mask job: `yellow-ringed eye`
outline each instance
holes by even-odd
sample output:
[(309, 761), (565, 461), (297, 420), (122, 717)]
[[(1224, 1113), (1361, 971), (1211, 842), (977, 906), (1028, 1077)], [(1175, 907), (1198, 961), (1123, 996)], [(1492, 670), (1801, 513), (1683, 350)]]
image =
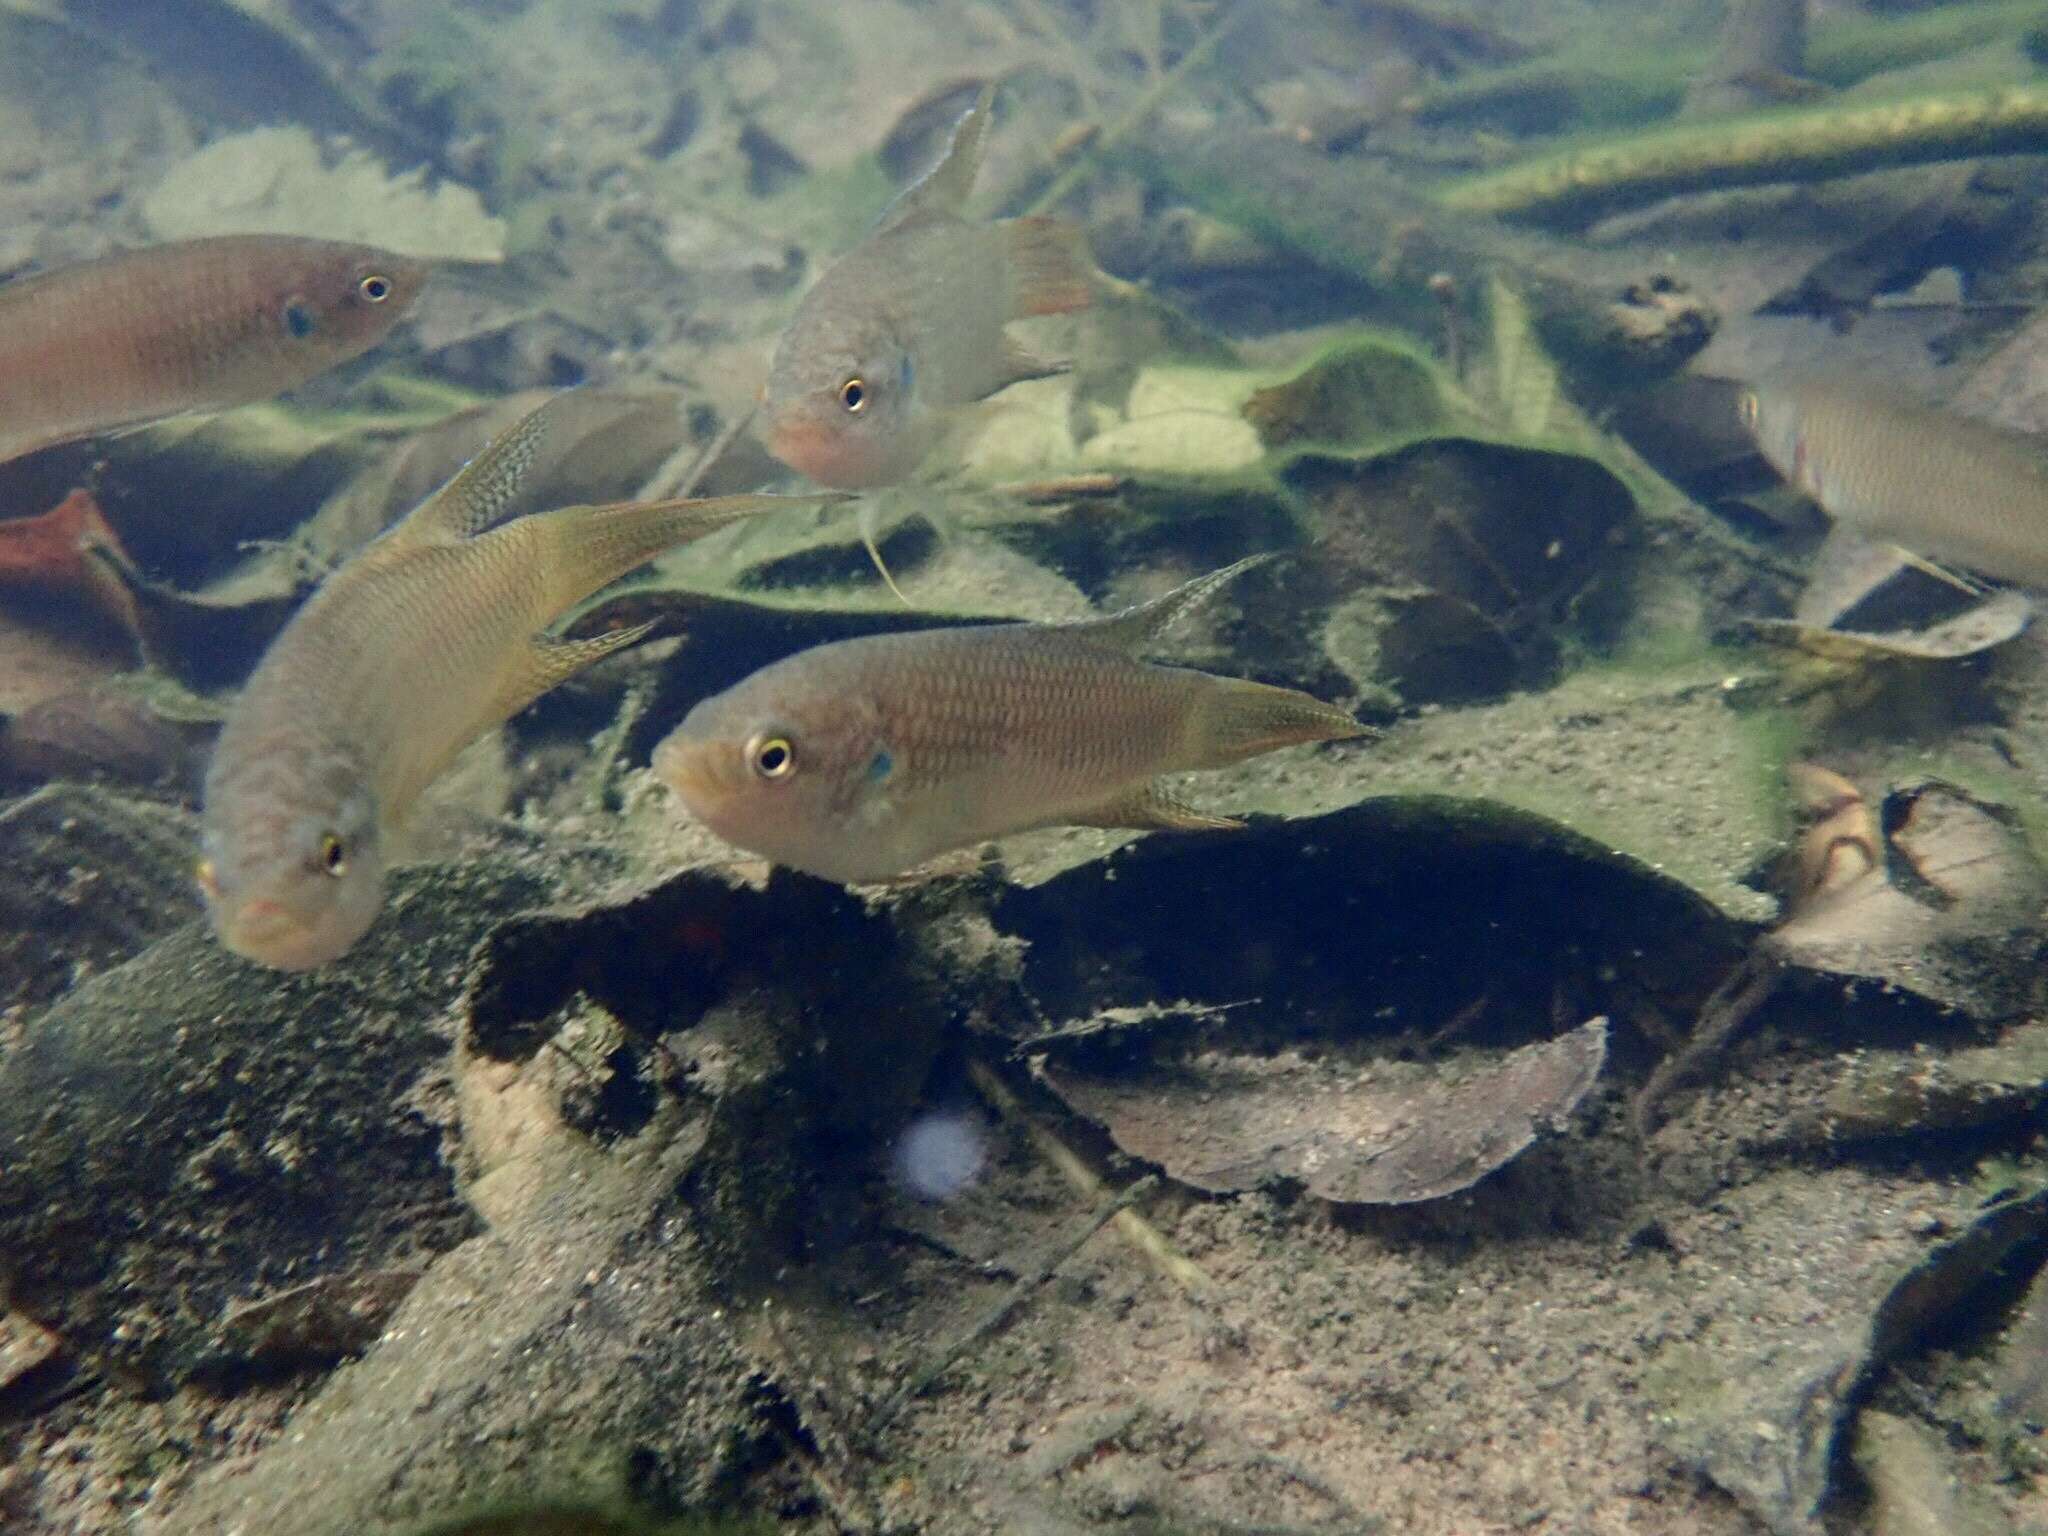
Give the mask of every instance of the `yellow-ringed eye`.
[(323, 836), (320, 845), (320, 863), (325, 872), (331, 876), (338, 878), (345, 874), (347, 869), (346, 849), (341, 838), (337, 834), (329, 833)]
[(793, 745), (785, 736), (771, 736), (756, 739), (749, 748), (749, 760), (753, 771), (763, 779), (774, 781), (788, 777), (795, 770), (796, 760)]
[(363, 300), (372, 305), (379, 305), (390, 299), (394, 291), (394, 285), (391, 279), (381, 273), (371, 273), (361, 278), (358, 285), (358, 291)]
[(868, 385), (860, 376), (854, 376), (845, 380), (839, 388), (838, 395), (844, 409), (850, 413), (858, 413), (864, 409), (869, 399)]

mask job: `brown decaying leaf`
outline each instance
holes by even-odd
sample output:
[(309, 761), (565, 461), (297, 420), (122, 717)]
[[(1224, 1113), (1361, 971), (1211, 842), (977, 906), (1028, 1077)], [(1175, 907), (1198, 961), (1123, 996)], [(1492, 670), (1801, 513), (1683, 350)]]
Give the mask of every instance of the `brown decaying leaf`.
[(1754, 621), (1748, 628), (1762, 640), (1827, 660), (1844, 663), (1865, 663), (1893, 659), (1946, 660), (1969, 656), (2011, 640), (2025, 629), (2032, 615), (2032, 602), (2024, 592), (2009, 590), (1998, 593), (1953, 618), (1925, 629), (1870, 633), (1827, 629), (1791, 620)]
[(1268, 1057), (1206, 1052), (1172, 1065), (1106, 1079), (1038, 1062), (1038, 1073), (1071, 1108), (1104, 1124), (1124, 1153), (1158, 1164), (1178, 1181), (1215, 1193), (1249, 1189), (1277, 1179), (1300, 1179), (1312, 1193), (1340, 1203), (1401, 1204), (1433, 1199), (1462, 1190), (1519, 1155), (1544, 1128), (1564, 1121), (1597, 1079), (1606, 1055), (1606, 1020), (1596, 1019), (1561, 1037), (1518, 1049), (1477, 1069), (1418, 1068), (1382, 1061), (1364, 1067), (1288, 1054)]

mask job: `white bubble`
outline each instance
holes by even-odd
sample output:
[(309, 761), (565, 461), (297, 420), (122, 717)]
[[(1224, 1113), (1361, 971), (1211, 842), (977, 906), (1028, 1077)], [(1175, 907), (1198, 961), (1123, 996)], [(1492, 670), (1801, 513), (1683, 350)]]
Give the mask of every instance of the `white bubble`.
[(907, 1127), (893, 1149), (892, 1163), (897, 1180), (916, 1198), (938, 1202), (958, 1195), (978, 1177), (988, 1159), (988, 1136), (979, 1117), (968, 1111), (936, 1111), (920, 1116)]

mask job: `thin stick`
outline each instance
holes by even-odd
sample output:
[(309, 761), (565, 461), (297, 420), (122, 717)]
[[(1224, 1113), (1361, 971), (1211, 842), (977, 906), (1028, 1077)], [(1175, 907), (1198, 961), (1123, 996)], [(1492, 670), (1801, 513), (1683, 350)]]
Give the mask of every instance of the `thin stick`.
[(1783, 974), (1783, 965), (1760, 948), (1751, 952), (1719, 985), (1704, 1004), (1690, 1040), (1683, 1049), (1667, 1056), (1652, 1073), (1632, 1104), (1632, 1118), (1637, 1135), (1646, 1138), (1659, 1124), (1658, 1109), (1664, 1097), (1696, 1075), (1743, 1027), (1775, 989)]
[[(983, 1061), (971, 1060), (967, 1069), (976, 1088), (1004, 1118), (1023, 1127), (1039, 1151), (1082, 1195), (1101, 1200), (1109, 1192), (1106, 1184), (1071, 1147), (1027, 1112), (1005, 1083)], [(1204, 1297), (1213, 1291), (1213, 1282), (1201, 1268), (1178, 1251), (1163, 1233), (1140, 1213), (1129, 1208), (1113, 1211), (1113, 1219), (1121, 1235), (1144, 1255), (1160, 1273), (1190, 1294)]]
[(978, 1343), (997, 1332), (1017, 1309), (1098, 1231), (1158, 1185), (1158, 1175), (1147, 1175), (1113, 1196), (1080, 1221), (1030, 1265), (996, 1303), (959, 1336), (914, 1372), (910, 1379), (877, 1409), (869, 1426), (876, 1431), (886, 1426), (910, 1401), (921, 1395)]
[(1242, 15), (1250, 9), (1252, 0), (1240, 0), (1168, 71), (1149, 87), (1124, 115), (1098, 135), (1078, 153), (1073, 163), (1032, 203), (1026, 214), (1037, 215), (1058, 204), (1089, 176), (1107, 151), (1117, 146), (1143, 123), (1187, 73), (1209, 58)]
[(635, 500), (661, 500), (692, 495), (703, 478), (751, 423), (758, 410), (758, 402), (753, 402), (736, 417), (683, 469), (691, 445), (685, 444), (662, 463), (635, 495)]

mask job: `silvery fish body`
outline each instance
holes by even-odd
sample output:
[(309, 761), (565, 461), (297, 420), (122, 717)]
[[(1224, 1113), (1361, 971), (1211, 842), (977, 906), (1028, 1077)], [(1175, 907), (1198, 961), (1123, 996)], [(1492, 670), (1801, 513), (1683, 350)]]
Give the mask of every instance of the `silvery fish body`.
[(568, 507), (499, 521), (550, 431), (581, 399), (574, 391), (554, 397), (500, 436), (445, 487), (327, 580), (277, 637), (229, 711), (205, 779), (200, 878), (217, 932), (228, 947), (261, 963), (294, 970), (325, 964), (349, 948), (377, 916), (390, 840), (418, 796), (468, 743), (580, 669), (641, 637), (644, 627), (577, 641), (550, 640), (544, 633), (571, 605), (665, 549), (743, 518), (820, 499), (755, 496)]
[(761, 405), (767, 444), (780, 460), (824, 485), (855, 488), (896, 483), (914, 471), (940, 437), (952, 412), (1018, 381), (1060, 371), (1061, 366), (1033, 356), (1009, 340), (1004, 327), (1015, 318), (1077, 310), (1091, 302), (1090, 268), (1079, 229), (1066, 220), (1030, 217), (976, 225), (960, 216), (980, 161), (993, 91), (986, 90), (958, 127), (943, 161), (898, 200), (867, 239), (829, 268), (808, 293), (778, 344)]
[(428, 272), (424, 263), (370, 247), (285, 236), (228, 236), (126, 252), (0, 285), (0, 462), (45, 446), (170, 416), (249, 403), (289, 389), (366, 351), (386, 336), (415, 300)]
[(654, 769), (690, 811), (728, 841), (792, 867), (846, 883), (888, 879), (948, 850), (1029, 828), (1065, 824), (1222, 829), (1237, 823), (1191, 810), (1157, 784), (1162, 774), (1224, 766), (1283, 746), (1362, 734), (1350, 715), (1297, 691), (1139, 660), (1135, 648), (1240, 567), (1233, 567), (1124, 614), (1093, 622), (950, 628), (847, 640), (800, 652), (699, 703), (655, 752)]
[(2016, 433), (1896, 396), (1876, 386), (1814, 378), (1754, 386), (1742, 399), (1742, 416), (1764, 454), (1783, 477), (1815, 500), (1838, 524), (1868, 539), (2024, 585), (2048, 587), (2048, 460), (2040, 443)]

